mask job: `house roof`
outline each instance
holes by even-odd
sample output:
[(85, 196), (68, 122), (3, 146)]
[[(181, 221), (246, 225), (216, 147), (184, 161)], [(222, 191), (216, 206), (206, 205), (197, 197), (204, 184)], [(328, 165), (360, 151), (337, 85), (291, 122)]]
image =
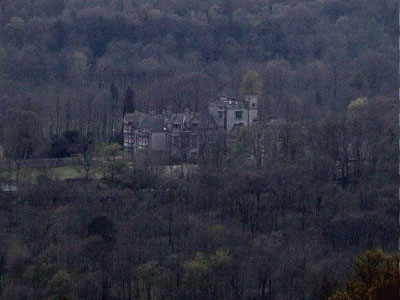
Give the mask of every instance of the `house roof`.
[(142, 131), (156, 131), (161, 132), (166, 130), (167, 124), (172, 123), (178, 124), (186, 128), (190, 128), (190, 123), (193, 121), (199, 123), (199, 127), (205, 129), (217, 129), (218, 127), (216, 122), (210, 113), (196, 113), (192, 114), (184, 113), (179, 113), (171, 115), (167, 117), (161, 114), (153, 115), (138, 113), (134, 114), (129, 114), (125, 115), (124, 120), (125, 123), (138, 123), (136, 128)]
[(126, 114), (124, 117), (124, 122), (126, 122), (139, 123), (146, 115), (138, 113), (129, 113), (131, 114)]
[(160, 115), (148, 115), (144, 117), (143, 117), (139, 123), (138, 128), (143, 131), (143, 130), (158, 131), (164, 131), (165, 125), (165, 120), (164, 116)]
[(217, 129), (217, 127), (218, 127), (216, 122), (212, 115), (208, 113), (196, 113), (195, 117), (197, 118), (201, 127), (207, 129)]
[(191, 118), (192, 120), (192, 116), (191, 114), (179, 113), (175, 113), (177, 114), (173, 114), (167, 118), (166, 123), (172, 123), (177, 120), (181, 123), (186, 122), (184, 123), (190, 122)]

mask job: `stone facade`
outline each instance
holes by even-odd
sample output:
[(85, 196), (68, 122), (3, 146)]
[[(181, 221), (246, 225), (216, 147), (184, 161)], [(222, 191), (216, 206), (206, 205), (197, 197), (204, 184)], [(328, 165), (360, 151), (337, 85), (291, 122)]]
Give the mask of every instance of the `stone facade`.
[(219, 131), (225, 132), (234, 135), (237, 133), (241, 126), (252, 126), (257, 120), (257, 113), (258, 107), (257, 96), (253, 95), (249, 95), (242, 99), (235, 99), (224, 96), (219, 97), (216, 101), (211, 102), (209, 106), (209, 112), (205, 113), (195, 113), (191, 112), (187, 109), (182, 113), (172, 113), (166, 109), (161, 113), (157, 113), (155, 109), (151, 108), (147, 114), (137, 112), (137, 113), (125, 115), (123, 124), (124, 144), (124, 150), (135, 155), (152, 153), (164, 158), (173, 158), (184, 161), (195, 160), (203, 153), (207, 152), (217, 141), (217, 136)]
[(248, 95), (243, 99), (238, 99), (230, 98), (226, 96), (222, 96), (216, 101), (212, 102), (209, 106), (209, 111), (210, 113), (216, 121), (219, 127), (223, 128), (227, 133), (231, 133), (232, 131), (236, 131), (238, 127), (243, 126), (251, 126), (257, 121), (258, 109), (258, 103), (256, 95)]
[(167, 159), (172, 158), (184, 161), (193, 160), (197, 159), (200, 154), (206, 151), (209, 146), (215, 141), (215, 134), (218, 130), (218, 126), (210, 114), (206, 113), (192, 113), (188, 111), (184, 113), (170, 114), (165, 112), (161, 114), (154, 113), (150, 114), (135, 113), (126, 115), (124, 119), (123, 129), (124, 135), (124, 151), (134, 154), (147, 154), (151, 153)]

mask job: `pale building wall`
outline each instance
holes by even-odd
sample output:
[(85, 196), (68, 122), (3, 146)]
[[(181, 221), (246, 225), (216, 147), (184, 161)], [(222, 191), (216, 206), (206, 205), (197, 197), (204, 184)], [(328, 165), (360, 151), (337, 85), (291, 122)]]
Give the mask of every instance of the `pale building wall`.
[(150, 149), (156, 151), (162, 151), (166, 149), (166, 134), (162, 132), (153, 132), (151, 136), (151, 142)]
[(245, 98), (246, 102), (247, 100), (249, 104), (249, 122), (248, 126), (252, 126), (254, 122), (255, 119), (258, 119), (258, 99), (257, 95), (247, 95)]
[[(236, 124), (238, 125), (242, 123), (244, 127), (245, 126), (248, 126), (248, 119), (249, 115), (248, 114), (248, 110), (244, 108), (228, 108), (226, 112), (227, 114), (227, 127), (226, 129), (228, 133), (232, 130), (232, 127)], [(242, 112), (242, 117), (241, 119), (237, 119), (236, 116), (236, 112), (237, 112), (240, 111)]]
[(249, 115), (249, 122), (248, 126), (253, 126), (253, 125), (258, 118), (258, 113), (257, 109), (249, 109), (248, 113)]
[[(230, 132), (232, 128), (235, 124), (243, 124), (243, 126), (252, 126), (254, 122), (258, 117), (258, 99), (257, 95), (248, 95), (244, 98), (245, 102), (233, 100), (231, 101), (225, 99), (224, 102), (222, 98), (218, 101), (210, 103), (209, 107), (209, 111), (219, 126), (225, 128), (225, 119), (226, 121), (226, 131)], [(242, 111), (242, 119), (236, 119), (236, 111)], [(223, 114), (220, 113), (223, 112)]]

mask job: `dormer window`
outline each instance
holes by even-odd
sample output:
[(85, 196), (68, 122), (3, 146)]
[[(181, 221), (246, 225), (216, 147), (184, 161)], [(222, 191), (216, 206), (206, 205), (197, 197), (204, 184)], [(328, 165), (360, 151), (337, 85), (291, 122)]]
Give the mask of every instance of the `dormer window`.
[(223, 111), (218, 111), (218, 115), (219, 119), (222, 119), (223, 117), (223, 113), (224, 115)]
[(242, 119), (243, 111), (236, 111), (235, 114), (235, 118), (238, 119)]
[(192, 125), (192, 128), (198, 128), (198, 125), (200, 124), (196, 123), (192, 123), (191, 127)]
[(173, 124), (173, 129), (179, 129), (179, 124)]
[(252, 107), (255, 108), (256, 106), (256, 104), (254, 103), (252, 103)]

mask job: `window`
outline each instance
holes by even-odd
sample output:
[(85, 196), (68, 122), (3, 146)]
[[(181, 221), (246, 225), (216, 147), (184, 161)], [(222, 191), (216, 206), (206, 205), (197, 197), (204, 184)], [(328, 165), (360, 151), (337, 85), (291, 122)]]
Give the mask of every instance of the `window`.
[(236, 119), (242, 119), (243, 111), (236, 111), (235, 114)]
[(192, 123), (192, 128), (198, 128), (198, 123)]
[(198, 137), (197, 135), (193, 135), (192, 137), (191, 135), (191, 140), (190, 140), (191, 142), (190, 146), (193, 150), (194, 149), (198, 148)]
[(178, 129), (179, 128), (179, 124), (173, 124), (173, 129)]
[(222, 119), (224, 114), (223, 111), (218, 111), (218, 115), (219, 119)]
[(133, 130), (131, 125), (125, 125), (124, 128), (124, 133), (131, 133)]
[(139, 137), (138, 140), (138, 145), (139, 149), (143, 149), (149, 146), (149, 137)]
[(181, 135), (181, 147), (184, 147), (185, 148), (189, 146), (190, 138), (191, 137), (187, 134), (185, 133)]
[(172, 137), (173, 141), (173, 146), (176, 147), (176, 148), (180, 146), (180, 141), (179, 136), (174, 136)]
[(254, 103), (252, 103), (252, 107), (255, 108), (256, 106), (256, 104)]

